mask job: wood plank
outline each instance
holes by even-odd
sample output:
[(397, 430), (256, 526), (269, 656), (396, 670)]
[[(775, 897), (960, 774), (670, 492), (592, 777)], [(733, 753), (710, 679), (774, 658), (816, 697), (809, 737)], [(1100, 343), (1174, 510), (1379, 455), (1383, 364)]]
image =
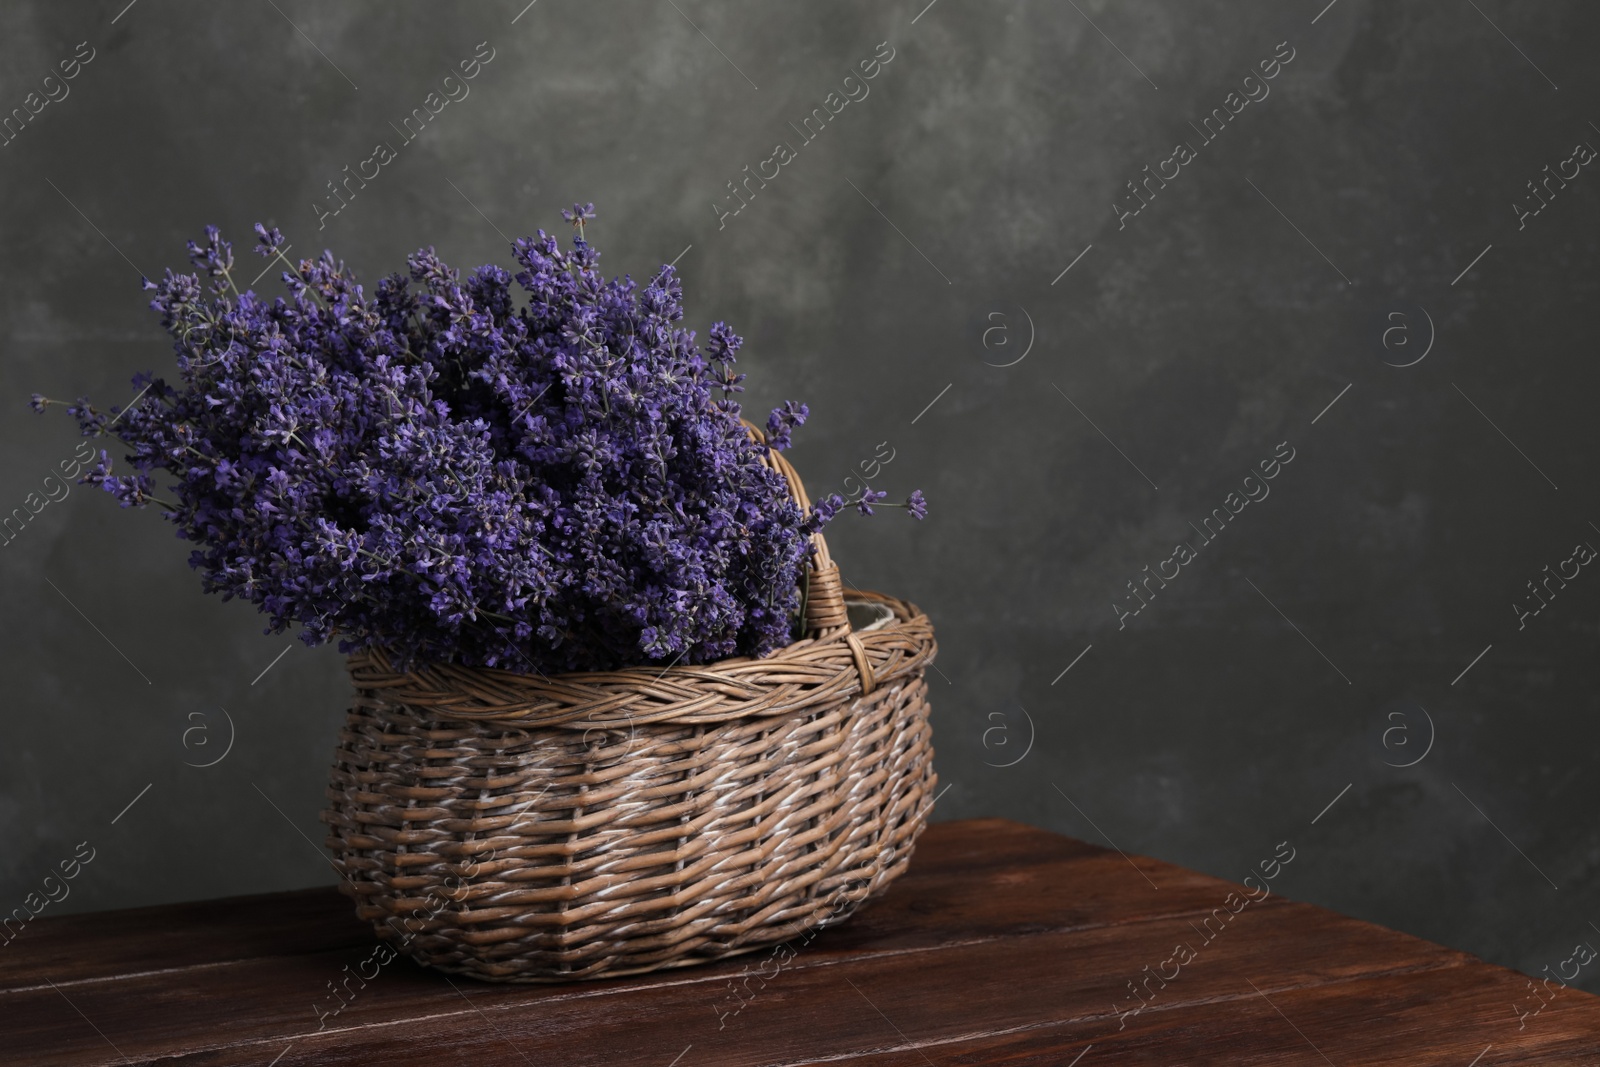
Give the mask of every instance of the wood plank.
[[(309, 994), (296, 1001), (259, 980), (264, 961), (214, 969), (188, 982), (179, 971), (155, 977), (156, 989), (138, 988), (144, 982), (82, 984), (71, 992), (76, 1006), (129, 1056), (187, 1065), (270, 1061), (291, 1044), (278, 1067), (314, 1064), (507, 1063), (513, 1045), (536, 1064), (558, 1060), (568, 1066), (667, 1061), (692, 1042), (703, 1053), (695, 1062), (746, 1064), (823, 1059), (891, 1047), (880, 1010), (905, 1032), (941, 1043), (1075, 1019), (1111, 1019), (1113, 996), (1136, 1004), (1124, 984), (1171, 957), (1176, 943), (1193, 942), (1200, 954), (1161, 995), (1177, 1005), (1235, 996), (1241, 974), (1275, 975), (1281, 984), (1304, 985), (1341, 981), (1375, 972), (1460, 971), (1472, 958), (1304, 904), (1248, 907), (1206, 945), (1187, 918), (1165, 918), (880, 954), (800, 955), (737, 1015), (725, 1015), (738, 1003), (726, 986), (730, 964), (683, 970), (641, 990), (624, 980), (535, 991), (457, 981), (458, 990), (416, 967), (374, 980), (324, 1034), (315, 1034)], [(49, 989), (10, 995), (6, 1014), (13, 1047), (42, 1050), (30, 1061), (41, 1065), (81, 1063), (99, 1038)], [(307, 969), (298, 988), (316, 990), (326, 971)], [(67, 1046), (58, 1043), (75, 1021), (79, 1036)], [(251, 1005), (247, 1018), (236, 1017), (240, 1002)]]
[[(888, 893), (830, 935), (834, 949), (910, 947), (943, 937), (953, 942), (1020, 932), (1032, 924), (1041, 929), (1133, 920), (1156, 913), (1208, 908), (1232, 887), (1218, 879), (1140, 857), (1133, 858), (1150, 874), (1161, 874), (1163, 891), (1158, 895), (1118, 853), (1017, 823), (996, 819), (932, 825), (918, 844), (911, 867)], [(59, 985), (151, 971), (349, 949), (362, 959), (375, 939), (368, 925), (355, 918), (353, 904), (333, 887), (34, 920), (6, 950), (0, 993), (39, 986), (47, 977)]]
[[(843, 927), (821, 933), (804, 949), (806, 965), (840, 959), (909, 952), (1005, 937), (1024, 938), (1038, 933), (1136, 921), (1149, 910), (1150, 888), (1118, 854), (1087, 846), (1065, 850), (1066, 860), (1045, 857), (999, 869), (977, 868), (970, 863), (906, 877), (883, 899), (868, 906)], [(151, 1051), (173, 1052), (214, 1043), (214, 1019), (203, 1009), (214, 997), (241, 997), (252, 1003), (252, 1021), (262, 1021), (271, 1035), (304, 1035), (315, 1030), (314, 1003), (335, 1004), (326, 986), (368, 955), (367, 943), (355, 949), (242, 959), (232, 965), (208, 964), (196, 974), (179, 967), (115, 982), (111, 999), (134, 997), (146, 1004), (182, 1003), (188, 1005), (176, 1019), (155, 1011), (135, 1013), (125, 1034), (129, 1042)], [(748, 966), (753, 971), (776, 965), (767, 953), (705, 966), (595, 983), (525, 987), (489, 986), (461, 979), (472, 999), (512, 997), (530, 1003), (575, 997), (629, 995), (656, 984), (696, 982), (723, 987)], [(434, 1011), (440, 991), (450, 989), (437, 974), (398, 961), (371, 984), (385, 995), (363, 999), (349, 1009), (365, 1026), (391, 1022)], [(1198, 921), (1226, 895), (1227, 884), (1206, 876), (1174, 868), (1161, 872), (1161, 900), (1168, 909), (1184, 910)], [(22, 1012), (16, 999), (23, 987), (0, 996), (0, 1019)], [(78, 1004), (83, 983), (59, 980), (59, 990)], [(101, 1026), (91, 996), (85, 1012)], [(28, 1027), (13, 1027), (13, 1038), (24, 1041)], [(171, 1038), (169, 1045), (152, 1044), (154, 1033)], [(49, 989), (45, 1003), (61, 999), (61, 993)], [(1282, 898), (1273, 898), (1255, 908), (1279, 906)]]
[[(319, 952), (370, 945), (374, 940), (370, 926), (355, 917), (353, 904), (333, 887), (316, 888), (94, 913), (42, 917), (27, 924), (13, 941), (0, 946), (0, 992), (43, 984), (45, 978), (60, 983), (189, 966), (203, 966), (265, 956)], [(1030, 860), (1098, 855), (1097, 847), (1008, 820), (990, 819), (931, 825), (916, 844), (916, 876), (959, 872), (984, 864), (1026, 863)]]
[[(40, 920), (18, 941), (0, 986), (0, 1022), (7, 1034), (5, 1061), (40, 1065), (104, 1063), (223, 1064), (368, 1064), (670, 1063), (693, 1044), (680, 1064), (801, 1064), (827, 1059), (886, 1067), (915, 1063), (1067, 1064), (1093, 1041), (1093, 1063), (1327, 1063), (1277, 1013), (1287, 1014), (1335, 1063), (1468, 1063), (1487, 1044), (1496, 1046), (1480, 1067), (1503, 1063), (1568, 1063), (1597, 1049), (1600, 999), (1569, 989), (1519, 1032), (1510, 1003), (1531, 1000), (1524, 977), (1435, 945), (1277, 897), (1247, 907), (1208, 945), (1196, 925), (1237, 886), (1218, 879), (996, 819), (930, 826), (905, 877), (843, 927), (819, 934), (776, 974), (768, 952), (703, 966), (565, 986), (489, 986), (395, 961), (319, 1034), (313, 1004), (373, 943), (344, 897), (329, 889)], [(1147, 969), (1171, 963), (1180, 940), (1200, 951), (1164, 989)], [(772, 978), (754, 997), (733, 992), (732, 981), (763, 970)], [(1141, 1013), (1126, 982), (1144, 979), (1160, 992)], [(1267, 1001), (1240, 979), (1255, 979)]]
[(6, 991), (42, 985), (47, 978), (59, 984), (164, 969), (210, 966), (238, 960), (351, 949), (372, 943), (371, 927), (355, 917), (352, 903), (332, 888), (320, 888), (35, 919), (11, 942), (0, 948), (0, 1000)]
[[(1266, 975), (1235, 975), (1235, 993), (1209, 1002), (1148, 1011), (1119, 1031), (1115, 1017), (1091, 1017), (948, 1041), (929, 1041), (882, 1024), (885, 1050), (841, 1058), (837, 1063), (866, 1067), (964, 1067), (989, 1064), (1016, 1067), (1147, 1067), (1180, 1063), (1188, 1067), (1352, 1067), (1381, 1064), (1396, 1067), (1522, 1067), (1591, 1065), (1600, 1062), (1600, 998), (1574, 990), (1559, 991), (1545, 1010), (1521, 1027), (1509, 1001), (1532, 1002), (1523, 975), (1479, 962), (1459, 968), (1356, 979), (1346, 982), (1289, 988)], [(810, 1060), (768, 1060), (762, 1067), (795, 1067)], [(703, 1067), (706, 1062), (686, 1059), (679, 1067)]]

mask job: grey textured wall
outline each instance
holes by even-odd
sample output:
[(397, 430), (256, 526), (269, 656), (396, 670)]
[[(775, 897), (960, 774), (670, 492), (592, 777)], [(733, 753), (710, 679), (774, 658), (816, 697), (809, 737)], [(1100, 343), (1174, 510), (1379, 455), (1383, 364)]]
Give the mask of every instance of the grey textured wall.
[[(49, 502), (43, 480), (77, 444), (68, 418), (24, 409), (30, 392), (125, 403), (134, 371), (171, 369), (171, 355), (137, 280), (183, 264), (182, 241), (214, 222), (243, 244), (257, 219), (281, 226), (298, 256), (331, 246), (371, 281), (426, 243), (463, 266), (510, 261), (504, 237), (560, 227), (559, 208), (592, 199), (601, 213), (590, 233), (611, 272), (643, 275), (677, 256), (694, 326), (725, 318), (745, 335), (750, 409), (803, 398), (815, 413), (791, 455), (815, 491), (834, 489), (887, 441), (880, 488), (927, 491), (930, 518), (842, 516), (829, 535), (849, 581), (914, 599), (934, 617), (942, 642), (934, 687), (941, 819), (996, 813), (1238, 879), (1284, 839), (1297, 851), (1276, 889), (1536, 973), (1597, 934), (1597, 586), (1573, 546), (1600, 542), (1593, 429), (1600, 178), (1575, 145), (1599, 145), (1594, 4), (1498, 0), (1139, 0), (748, 4), (655, 0), (361, 3), (30, 2), (0, 7), (0, 111), (61, 91), (1, 149), (1, 508), (44, 505), (0, 550), (5, 688), (0, 912), (16, 906), (84, 840), (95, 853), (52, 914), (328, 883), (317, 813), (346, 687), (337, 653), (267, 636), (249, 608), (203, 596), (169, 527), (80, 486)], [(483, 42), (493, 57), (411, 144), (393, 128)], [(791, 129), (885, 41), (893, 56), (810, 144)], [(396, 157), (334, 216), (313, 207), (381, 141)], [(737, 215), (726, 185), (782, 143), (795, 155)], [(1176, 575), (1146, 603), (1127, 588), (1148, 567)], [(68, 83), (41, 81), (82, 43), (89, 60)], [(1239, 511), (1209, 544), (1197, 527), (1217, 508)], [(1240, 111), (1208, 142), (1200, 120), (1229, 104)], [(1540, 612), (1526, 583), (1564, 570)], [(1293, 456), (1266, 481), (1246, 477), (1276, 454)], [(1278, 54), (1270, 82), (1245, 78)]]

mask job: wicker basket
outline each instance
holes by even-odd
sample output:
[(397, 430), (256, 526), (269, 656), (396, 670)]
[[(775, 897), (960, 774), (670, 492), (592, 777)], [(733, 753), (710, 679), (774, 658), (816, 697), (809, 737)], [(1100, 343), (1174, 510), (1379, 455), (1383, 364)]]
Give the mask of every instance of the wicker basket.
[[(841, 920), (903, 872), (932, 803), (934, 778), (924, 670), (937, 652), (930, 621), (910, 603), (867, 592), (850, 599), (888, 619), (861, 630), (852, 627), (838, 572), (819, 533), (805, 583), (805, 638), (765, 658), (545, 677), (491, 669), (441, 667), (401, 674), (375, 649), (348, 657), (356, 694), (344, 726), (323, 815), (342, 886), (382, 940), (421, 964), (490, 981), (549, 982), (612, 976), (692, 964), (768, 946)], [(801, 507), (809, 506), (798, 476), (780, 454), (769, 454)]]

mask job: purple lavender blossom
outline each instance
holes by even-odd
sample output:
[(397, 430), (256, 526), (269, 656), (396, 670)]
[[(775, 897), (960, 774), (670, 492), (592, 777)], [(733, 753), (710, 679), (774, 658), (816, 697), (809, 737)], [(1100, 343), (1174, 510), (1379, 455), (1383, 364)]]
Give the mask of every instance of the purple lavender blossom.
[(927, 505), (921, 490), (914, 490), (910, 494), (904, 506), (906, 507), (913, 518), (919, 521), (925, 518), (927, 513)]
[(571, 209), (562, 211), (563, 218), (573, 225), (580, 237), (584, 237), (584, 228), (586, 221), (591, 220), (595, 217), (593, 203), (583, 204), (574, 203)]
[(782, 451), (790, 447), (793, 428), (803, 424), (809, 416), (809, 410), (806, 404), (786, 400), (781, 408), (772, 409), (767, 422), (767, 443), (773, 450)]
[(869, 487), (864, 487), (857, 502), (857, 507), (861, 514), (870, 516), (874, 513), (872, 508), (873, 504), (886, 498), (888, 493), (884, 491), (874, 490)]
[(269, 257), (273, 255), (275, 250), (283, 244), (284, 238), (276, 227), (268, 228), (258, 222), (254, 228), (259, 240), (253, 251), (264, 257)]
[(819, 530), (835, 517), (848, 503), (840, 494), (832, 493), (813, 504), (806, 526), (807, 534)]
[[(296, 626), (307, 645), (338, 639), (341, 652), (380, 645), (405, 666), (447, 662), (550, 672), (765, 655), (795, 638), (799, 573), (811, 550), (808, 541), (844, 504), (831, 496), (804, 514), (740, 421), (734, 361), (742, 340), (723, 323), (713, 325), (704, 357), (683, 319), (681, 286), (670, 265), (642, 289), (630, 278), (605, 280), (581, 228), (593, 205), (566, 213), (577, 229), (569, 252), (543, 231), (514, 243), (517, 273), (486, 265), (464, 278), (428, 248), (366, 292), (328, 251), (283, 271), (288, 297), (268, 298), (235, 285), (232, 248), (214, 227), (188, 249), (197, 274), (166, 273), (151, 304), (174, 341), (178, 381), (140, 375), (133, 384), (144, 393), (125, 411), (100, 411), (85, 398), (68, 407), (84, 434), (119, 441), (121, 473), (107, 451), (82, 481), (99, 485), (126, 507), (159, 504), (187, 541), (204, 590), (251, 601), (269, 617), (268, 633)], [(773, 435), (783, 447), (806, 408), (786, 404)], [(258, 225), (256, 252), (281, 256), (282, 235)]]
[[(594, 205), (576, 205), (564, 215), (578, 230), (567, 253), (545, 232), (513, 243), (517, 274), (488, 264), (464, 279), (429, 248), (408, 256), (408, 273), (383, 277), (368, 296), (330, 252), (290, 265), (278, 230), (256, 225), (256, 253), (282, 259), (289, 296), (269, 299), (234, 285), (232, 248), (213, 226), (187, 249), (198, 272), (143, 283), (175, 344), (179, 385), (140, 373), (129, 409), (100, 412), (85, 397), (65, 406), (85, 435), (112, 438), (124, 448), (122, 474), (107, 450), (83, 477), (130, 508), (158, 504), (187, 541), (204, 590), (250, 601), (269, 617), (269, 634), (296, 626), (307, 645), (338, 639), (341, 652), (379, 646), (404, 667), (439, 662), (553, 672), (766, 655), (798, 635), (798, 577), (812, 550), (808, 539), (847, 505), (833, 493), (802, 514), (781, 476), (762, 462), (768, 448), (782, 450), (809, 409), (792, 401), (771, 413), (768, 442), (751, 439), (733, 399), (745, 376), (732, 371), (742, 339), (722, 322), (712, 324), (704, 357), (684, 328), (681, 285), (668, 265), (642, 290), (631, 278), (604, 280), (582, 228)], [(153, 471), (168, 475), (170, 501), (157, 496)], [(861, 511), (886, 495), (869, 489)], [(34, 395), (34, 411), (59, 402)]]

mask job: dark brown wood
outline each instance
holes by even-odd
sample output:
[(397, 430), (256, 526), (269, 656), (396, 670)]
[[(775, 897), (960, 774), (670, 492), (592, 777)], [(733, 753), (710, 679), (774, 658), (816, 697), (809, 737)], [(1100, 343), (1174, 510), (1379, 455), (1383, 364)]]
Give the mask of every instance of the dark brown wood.
[[(333, 888), (36, 921), (0, 955), (0, 1063), (39, 1065), (441, 1065), (792, 1065), (841, 1062), (883, 1067), (989, 1064), (1096, 1067), (1138, 1064), (1456, 1065), (1577, 1064), (1600, 1058), (1600, 998), (1556, 986), (1544, 1010), (1520, 1022), (1512, 1004), (1537, 1005), (1527, 977), (1437, 945), (1273, 895), (1245, 905), (1241, 886), (1143, 857), (1131, 857), (1003, 820), (972, 820), (929, 827), (903, 879), (845, 924), (774, 955), (767, 951), (699, 967), (557, 986), (507, 986), (450, 977), (395, 959), (367, 981), (348, 980), (350, 1003), (320, 1026), (315, 1004), (334, 1005), (330, 985), (356, 971), (375, 942)], [(1194, 953), (1168, 982), (1153, 975), (1172, 969), (1180, 943)]]

